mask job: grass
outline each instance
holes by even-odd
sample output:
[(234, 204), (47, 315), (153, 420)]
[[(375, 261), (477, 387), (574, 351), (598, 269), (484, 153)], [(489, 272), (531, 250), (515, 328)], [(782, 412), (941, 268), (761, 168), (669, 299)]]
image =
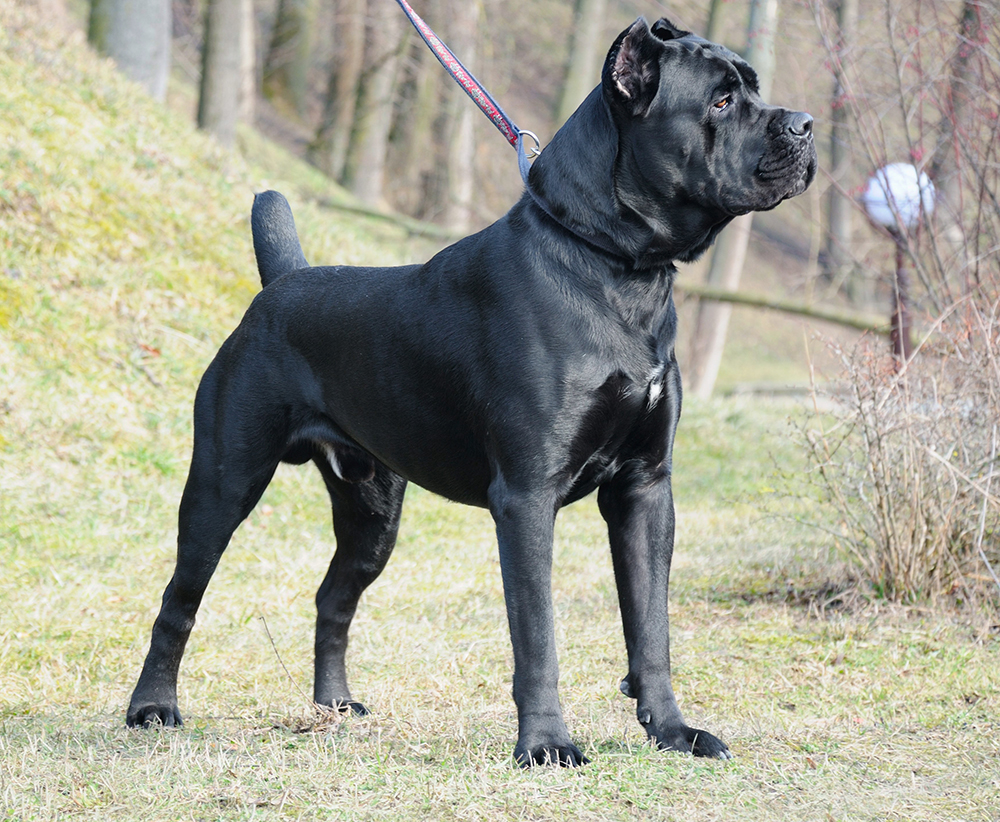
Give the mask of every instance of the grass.
[(516, 725), (509, 693), (510, 658), (491, 524), (482, 512), (449, 505), (417, 489), (411, 493), (396, 557), (367, 595), (356, 622), (351, 660), (355, 692), (377, 711), (372, 717), (317, 723), (309, 708), (312, 592), (322, 574), (331, 544), (320, 485), (308, 470), (283, 470), (260, 508), (239, 531), (211, 587), (182, 670), (181, 701), (189, 723), (180, 731), (143, 733), (122, 728), (123, 709), (142, 658), (162, 585), (170, 573), (169, 504), (147, 513), (165, 532), (161, 539), (127, 539), (132, 556), (99, 552), (92, 538), (65, 539), (9, 565), (0, 593), (4, 616), (0, 684), (4, 697), (0, 741), (0, 797), (11, 819), (365, 819), (391, 812), (405, 819), (632, 819), (995, 819), (1000, 787), (996, 644), (976, 644), (961, 626), (913, 611), (822, 619), (771, 595), (747, 596), (747, 590), (768, 576), (781, 587), (784, 567), (760, 566), (778, 535), (769, 525), (681, 509), (674, 606), (675, 674), (680, 699), (690, 717), (726, 737), (738, 758), (727, 765), (656, 753), (645, 746), (630, 703), (616, 692), (625, 662), (609, 562), (592, 500), (569, 509), (560, 520), (555, 583), (564, 706), (575, 736), (595, 762), (579, 772), (518, 772), (509, 761)]
[(788, 505), (774, 493), (779, 474), (794, 474), (804, 464), (782, 431), (789, 408), (736, 399), (687, 404), (675, 455), (679, 517), (672, 606), (675, 682), (687, 718), (725, 737), (738, 758), (725, 765), (651, 751), (617, 683), (625, 672), (623, 640), (602, 523), (591, 498), (560, 516), (554, 581), (564, 706), (575, 739), (595, 761), (584, 769), (519, 771), (510, 762), (517, 727), (510, 695), (510, 654), (494, 540), (489, 516), (411, 489), (395, 558), (362, 600), (349, 659), (355, 693), (376, 711), (371, 717), (318, 721), (310, 708), (313, 595), (333, 549), (328, 506), (314, 471), (283, 467), (258, 508), (237, 533), (210, 588), (182, 666), (179, 699), (188, 724), (178, 731), (127, 732), (122, 719), (173, 560), (176, 510), (190, 449), (190, 403), (201, 371), (257, 289), (246, 221), (252, 191), (271, 185), (292, 193), (308, 255), (318, 260), (389, 263), (424, 256), (427, 249), (388, 224), (320, 210), (310, 199), (340, 196), (293, 161), (255, 152), (256, 136), (245, 135), (246, 156), (224, 153), (178, 118), (151, 104), (73, 38), (67, 41), (6, 5), (0, 7), (0, 625), (0, 819), (132, 820), (398, 819), (1000, 820), (1000, 646), (945, 615), (903, 608), (821, 609), (807, 595), (836, 577), (828, 546), (817, 535), (761, 513)]

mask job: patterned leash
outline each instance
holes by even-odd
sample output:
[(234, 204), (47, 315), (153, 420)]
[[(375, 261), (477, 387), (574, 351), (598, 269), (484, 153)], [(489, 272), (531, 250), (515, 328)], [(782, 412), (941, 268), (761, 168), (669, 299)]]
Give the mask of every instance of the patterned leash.
[[(426, 44), (452, 77), (485, 114), (504, 137), (517, 150), (519, 171), (526, 184), (530, 164), (529, 153), (532, 158), (540, 153), (540, 143), (537, 136), (531, 131), (519, 129), (480, 83), (463, 65), (454, 54), (412, 8), (406, 0), (397, 0), (399, 5)], [(525, 148), (525, 138), (529, 138), (536, 144), (530, 149)]]
[[(422, 38), (447, 71), (493, 123), (505, 138), (517, 150), (519, 170), (527, 191), (536, 205), (567, 232), (574, 234), (585, 242), (615, 257), (624, 258), (623, 252), (614, 242), (604, 235), (586, 232), (566, 224), (544, 198), (532, 188), (528, 180), (532, 159), (541, 153), (540, 142), (537, 136), (530, 131), (519, 129), (484, 88), (405, 0), (396, 0)], [(535, 142), (533, 148), (525, 149), (525, 137)]]

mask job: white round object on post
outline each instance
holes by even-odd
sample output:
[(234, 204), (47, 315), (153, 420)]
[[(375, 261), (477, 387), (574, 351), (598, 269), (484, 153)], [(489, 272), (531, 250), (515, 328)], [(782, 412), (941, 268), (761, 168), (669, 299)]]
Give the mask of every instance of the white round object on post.
[(935, 193), (934, 186), (925, 172), (918, 171), (911, 163), (892, 163), (878, 170), (868, 181), (860, 199), (870, 219), (883, 227), (899, 231), (912, 228), (919, 222), (922, 211), (928, 215), (933, 212)]

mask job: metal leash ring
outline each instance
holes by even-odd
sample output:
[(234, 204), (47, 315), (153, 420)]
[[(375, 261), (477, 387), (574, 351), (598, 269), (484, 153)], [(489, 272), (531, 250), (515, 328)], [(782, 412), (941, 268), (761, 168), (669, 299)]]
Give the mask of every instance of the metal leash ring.
[(538, 136), (531, 131), (518, 129), (517, 132), (519, 138), (530, 137), (536, 145), (525, 152), (533, 158), (539, 156), (541, 153), (541, 144)]

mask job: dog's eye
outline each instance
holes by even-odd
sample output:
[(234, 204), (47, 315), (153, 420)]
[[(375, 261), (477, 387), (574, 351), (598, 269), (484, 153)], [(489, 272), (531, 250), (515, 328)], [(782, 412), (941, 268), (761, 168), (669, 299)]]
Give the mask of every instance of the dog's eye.
[(731, 105), (732, 101), (732, 95), (727, 95), (712, 104), (712, 108), (717, 111), (722, 111), (726, 109)]

